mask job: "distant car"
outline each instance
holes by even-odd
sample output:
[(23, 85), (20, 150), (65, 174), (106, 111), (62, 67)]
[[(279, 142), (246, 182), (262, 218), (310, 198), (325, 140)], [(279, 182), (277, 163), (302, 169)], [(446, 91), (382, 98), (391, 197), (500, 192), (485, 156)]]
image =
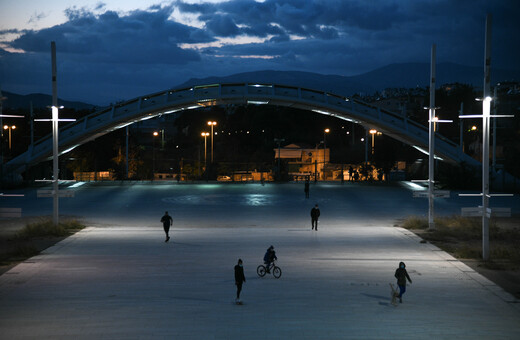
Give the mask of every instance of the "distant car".
[(230, 181), (232, 180), (230, 176), (218, 176), (217, 179), (217, 181)]

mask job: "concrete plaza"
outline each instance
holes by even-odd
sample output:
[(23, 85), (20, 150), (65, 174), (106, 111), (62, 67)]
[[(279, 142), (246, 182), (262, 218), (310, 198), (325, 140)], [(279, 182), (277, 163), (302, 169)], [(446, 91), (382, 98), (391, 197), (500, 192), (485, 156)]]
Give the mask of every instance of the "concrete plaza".
[[(272, 208), (251, 217), (254, 222), (249, 221), (235, 201), (227, 200), (214, 226), (207, 222), (211, 219), (201, 208), (199, 223), (175, 223), (171, 241), (167, 244), (157, 215), (151, 223), (131, 222), (102, 224), (98, 220), (91, 226), (15, 267), (0, 277), (0, 327), (2, 339), (46, 338), (51, 339), (144, 339), (157, 338), (180, 339), (236, 339), (240, 338), (321, 339), (516, 339), (520, 338), (520, 305), (513, 297), (468, 267), (432, 245), (423, 243), (410, 232), (393, 226), (394, 220), (385, 218), (351, 220), (324, 217), (318, 232), (311, 231), (308, 219), (295, 220)], [(391, 306), (389, 283), (395, 283), (393, 275), (399, 261), (404, 261), (413, 281), (399, 306)], [(283, 274), (279, 280), (270, 275), (260, 279), (255, 272), (270, 244), (275, 246)], [(233, 270), (238, 258), (243, 258), (246, 277), (242, 295), (244, 306), (234, 305), (235, 290)], [(153, 208), (160, 212), (168, 208), (170, 192), (157, 198), (160, 203)], [(240, 215), (225, 226), (225, 212)], [(190, 214), (194, 214), (200, 204), (196, 204)], [(290, 209), (281, 199), (278, 204)], [(176, 209), (185, 207), (177, 201)], [(333, 193), (323, 195), (332, 200)], [(283, 198), (292, 195), (284, 191)]]

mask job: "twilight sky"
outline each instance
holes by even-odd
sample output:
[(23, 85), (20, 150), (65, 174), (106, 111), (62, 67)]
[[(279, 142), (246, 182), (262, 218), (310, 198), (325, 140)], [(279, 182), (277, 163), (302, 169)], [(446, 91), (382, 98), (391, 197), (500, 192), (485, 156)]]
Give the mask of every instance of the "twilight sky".
[(492, 68), (520, 70), (520, 1), (516, 0), (267, 0), (198, 1), (194, 0), (163, 1), (157, 0), (107, 0), (102, 2), (81, 0), (0, 0), (0, 85), (3, 90), (24, 94), (33, 93), (51, 93), (50, 41), (56, 41), (58, 65), (58, 95), (63, 99), (105, 104), (171, 88), (190, 79), (261, 70), (291, 70), (350, 76), (363, 73), (393, 63), (420, 62), (429, 63), (431, 44), (437, 43), (437, 62), (451, 62), (471, 66), (482, 66), (484, 56), (484, 29), (486, 13), (493, 13)]

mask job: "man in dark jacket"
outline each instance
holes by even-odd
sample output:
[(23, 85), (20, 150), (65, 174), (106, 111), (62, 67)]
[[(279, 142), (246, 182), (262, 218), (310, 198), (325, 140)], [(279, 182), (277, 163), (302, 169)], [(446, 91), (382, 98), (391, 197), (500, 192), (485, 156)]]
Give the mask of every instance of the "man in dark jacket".
[(237, 287), (236, 299), (235, 302), (237, 303), (241, 303), (240, 296), (240, 295), (242, 288), (242, 284), (246, 281), (245, 277), (242, 263), (243, 263), (241, 259), (239, 259), (237, 264), (234, 268), (235, 279), (235, 283)]
[(404, 262), (400, 262), (399, 264), (399, 268), (397, 268), (394, 275), (397, 280), (397, 284), (399, 288), (400, 291), (398, 296), (399, 298), (400, 303), (402, 303), (402, 295), (405, 293), (406, 289), (406, 280), (408, 280), (411, 284), (412, 282), (405, 268), (406, 268)]
[(164, 216), (162, 217), (160, 221), (163, 223), (163, 227), (166, 235), (166, 239), (165, 242), (168, 242), (170, 238), (169, 235), (169, 231), (170, 227), (173, 223), (172, 217), (168, 214), (168, 211), (166, 211)]
[(316, 204), (315, 207), (312, 208), (310, 214), (311, 216), (312, 230), (317, 230), (318, 226), (318, 219), (320, 215), (320, 211), (318, 207), (318, 204)]

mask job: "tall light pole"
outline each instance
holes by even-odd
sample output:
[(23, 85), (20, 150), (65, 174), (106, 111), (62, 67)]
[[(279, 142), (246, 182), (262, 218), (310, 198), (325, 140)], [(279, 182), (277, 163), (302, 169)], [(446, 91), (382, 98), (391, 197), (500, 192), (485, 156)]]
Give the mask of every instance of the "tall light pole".
[(59, 154), (58, 134), (59, 132), (58, 128), (59, 114), (57, 90), (57, 76), (56, 53), (56, 44), (52, 40), (51, 45), (52, 73), (52, 108), (51, 106), (52, 114), (53, 147), (53, 224), (58, 226), (59, 220), (59, 181), (59, 164), (58, 160)]
[(493, 210), (489, 208), (489, 198), (492, 196), (513, 196), (509, 194), (495, 194), (493, 195), (489, 193), (489, 148), (490, 118), (514, 117), (510, 115), (491, 115), (490, 108), (492, 100), (490, 90), (490, 75), (491, 53), (491, 25), (492, 19), (491, 14), (488, 14), (486, 19), (485, 42), (484, 80), (484, 88), (482, 102), (482, 115), (473, 115), (459, 116), (459, 118), (482, 118), (482, 139), (483, 143), (482, 148), (482, 192), (479, 194), (459, 194), (459, 196), (482, 196), (482, 205), (478, 207), (482, 220), (482, 259), (486, 261), (489, 260), (490, 253), (489, 242), (489, 219)]
[(369, 132), (372, 136), (371, 153), (373, 155), (374, 155), (375, 149), (375, 137), (374, 139), (376, 132), (377, 134), (377, 130), (373, 129), (370, 129)]
[(8, 125), (4, 125), (3, 129), (6, 130), (8, 130), (9, 146), (9, 150), (13, 149), (12, 148), (12, 130), (16, 129), (16, 126), (14, 125), (10, 126)]
[[(60, 121), (75, 121), (75, 119), (59, 119), (59, 109), (64, 107), (62, 106), (58, 106), (57, 87), (57, 77), (56, 54), (56, 44), (52, 40), (51, 45), (52, 78), (52, 104), (51, 109), (52, 115), (51, 119), (35, 119), (34, 121), (52, 121), (53, 153), (53, 179), (52, 177), (53, 188), (50, 195), (53, 197), (53, 225), (59, 225), (59, 198), (61, 194), (64, 198), (66, 193), (66, 192), (59, 191), (59, 180), (58, 176), (59, 172), (59, 151), (58, 147), (59, 145), (58, 141), (59, 135), (58, 125)], [(50, 197), (45, 195), (39, 197)], [(73, 197), (71, 196), (66, 196), (67, 197)]]
[[(3, 113), (3, 101), (8, 99), (6, 98), (8, 97), (3, 96), (0, 88), (0, 126), (2, 126), (3, 122), (2, 123), (3, 116), (2, 111)], [(3, 130), (0, 130), (0, 134), (2, 138), (3, 136)]]
[(152, 181), (155, 177), (155, 140), (156, 138), (159, 134), (159, 132), (155, 131), (153, 133), (153, 160), (152, 177)]
[(213, 153), (214, 145), (213, 138), (214, 140), (214, 134), (213, 129), (217, 124), (217, 122), (215, 121), (208, 121), (207, 123), (210, 127), (211, 125), (211, 163), (215, 162), (214, 161)]
[[(463, 138), (464, 128), (463, 119), (461, 118), (459, 118), (459, 130), (460, 128), (459, 137), (459, 143), (460, 149), (463, 153), (464, 151), (464, 147)], [(464, 109), (463, 108), (463, 102), (461, 102), (459, 114), (459, 116), (462, 116), (463, 114)]]
[(201, 136), (204, 137), (204, 141), (205, 149), (204, 153), (205, 167), (205, 171), (207, 168), (207, 136), (209, 136), (209, 133), (207, 132), (203, 132), (202, 131)]
[(323, 170), (324, 180), (325, 178), (325, 174), (324, 169), (326, 161), (326, 134), (327, 134), (331, 131), (329, 130), (331, 129), (328, 128), (324, 129), (324, 155)]
[(281, 176), (281, 142), (285, 142), (285, 139), (274, 138), (274, 142), (278, 144), (278, 171), (278, 175), (279, 180)]
[(436, 80), (435, 76), (436, 58), (436, 45), (433, 43), (431, 51), (431, 66), (430, 89), (429, 121), (429, 156), (428, 187), (428, 199), (429, 203), (428, 216), (428, 221), (429, 229), (431, 230), (435, 229), (434, 218), (434, 165), (435, 145), (434, 147), (435, 139), (435, 125), (434, 118), (436, 117), (435, 112), (435, 96)]
[(489, 205), (489, 131), (491, 95), (490, 90), (490, 74), (491, 52), (491, 33), (492, 19), (490, 13), (486, 19), (485, 44), (484, 80), (483, 103), (483, 110), (482, 114), (483, 122), (483, 133), (482, 174), (482, 231), (483, 239), (482, 254), (483, 260), (489, 260), (489, 218), (487, 215), (487, 209)]
[(126, 129), (126, 151), (125, 149), (126, 155), (126, 177), (125, 177), (128, 181), (129, 177), (129, 127), (127, 124)]

